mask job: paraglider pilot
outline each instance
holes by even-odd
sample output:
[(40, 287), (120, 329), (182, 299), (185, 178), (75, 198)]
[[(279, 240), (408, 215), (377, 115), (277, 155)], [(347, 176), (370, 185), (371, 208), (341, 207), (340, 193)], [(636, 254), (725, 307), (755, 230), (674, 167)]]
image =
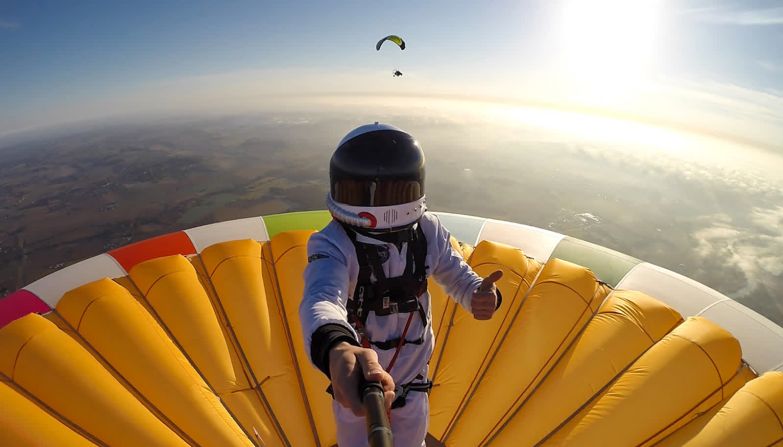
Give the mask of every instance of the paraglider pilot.
[(449, 233), (435, 216), (426, 212), (424, 191), (425, 161), (423, 151), (411, 135), (393, 126), (376, 123), (353, 129), (339, 144), (330, 161), (330, 191), (326, 203), (334, 219), (320, 232), (313, 234), (308, 243), (308, 263), (304, 275), (304, 295), (299, 309), (306, 346), (312, 361), (331, 381), (338, 442), (341, 447), (367, 446), (364, 412), (359, 395), (359, 380), (362, 373), (367, 381), (379, 381), (383, 387), (387, 406), (390, 412), (394, 446), (424, 446), (429, 412), (428, 393), (433, 384), (428, 380), (428, 365), (434, 342), (427, 278), (431, 276), (464, 308), (480, 320), (489, 320), (500, 305), (501, 297), (494, 284), (503, 274), (498, 270), (485, 279), (478, 276), (451, 246)]
[(395, 77), (399, 77), (403, 75), (403, 73), (398, 70), (396, 70), (393, 72), (393, 76)]

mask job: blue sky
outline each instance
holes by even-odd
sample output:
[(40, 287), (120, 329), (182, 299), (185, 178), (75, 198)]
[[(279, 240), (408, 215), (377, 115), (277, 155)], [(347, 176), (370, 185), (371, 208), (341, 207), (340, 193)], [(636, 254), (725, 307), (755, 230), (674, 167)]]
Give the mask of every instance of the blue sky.
[[(666, 122), (679, 122), (685, 108), (698, 129), (726, 129), (725, 121), (735, 120), (733, 133), (765, 133), (778, 137), (783, 116), (783, 6), (773, 1), (597, 0), (586, 2), (541, 0), (484, 2), (408, 1), (382, 2), (356, 1), (334, 2), (46, 2), (28, 1), (0, 3), (0, 133), (124, 111), (132, 97), (136, 113), (144, 109), (142, 98), (186, 99), (211, 90), (210, 101), (220, 96), (220, 90), (253, 81), (273, 86), (267, 93), (308, 91), (316, 92), (459, 95), (465, 97), (510, 99), (581, 108)], [(376, 53), (374, 42), (387, 33), (401, 34), (409, 44), (405, 53), (387, 47)], [(395, 84), (390, 75), (397, 67), (407, 74)], [(762, 123), (747, 129), (742, 122)], [(578, 18), (566, 21), (564, 11)]]

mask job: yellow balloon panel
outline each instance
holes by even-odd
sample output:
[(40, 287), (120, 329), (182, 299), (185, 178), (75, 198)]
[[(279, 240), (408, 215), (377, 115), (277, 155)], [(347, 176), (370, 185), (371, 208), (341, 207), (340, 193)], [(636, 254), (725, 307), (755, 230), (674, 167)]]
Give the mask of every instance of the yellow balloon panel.
[[(336, 431), (331, 406), (332, 398), (325, 391), (329, 384), (326, 377), (312, 365), (309, 354), (304, 351), (304, 343), (298, 309), (301, 302), (304, 290), (302, 276), (307, 262), (306, 245), (311, 231), (294, 231), (279, 234), (273, 237), (264, 255), (265, 259), (272, 259), (277, 278), (282, 307), (283, 318), (286, 323), (300, 376), (302, 379), (303, 393), (311, 411), (312, 419), (308, 421), (316, 431), (320, 445), (334, 445), (336, 441)], [(300, 420), (300, 427), (304, 428), (306, 421)]]
[(224, 334), (209, 298), (199, 281), (193, 266), (182, 256), (176, 255), (150, 260), (137, 265), (130, 271), (130, 277), (142, 292), (145, 298), (164, 327), (218, 394), (249, 388), (249, 384), (241, 367), (232, 360), (231, 347)]
[(690, 419), (683, 418), (679, 421), (646, 442), (643, 446), (650, 446), (671, 447), (684, 445), (707, 425), (714, 416), (723, 409), (729, 398), (747, 383), (757, 377), (755, 373), (746, 365), (743, 365), (726, 385), (721, 389), (720, 394), (724, 397), (719, 403), (705, 410), (700, 409), (694, 412), (689, 415)]
[(694, 409), (709, 407), (721, 401), (721, 390), (740, 368), (741, 354), (738, 342), (727, 332), (708, 320), (700, 317), (691, 317), (647, 351), (586, 407), (565, 423), (544, 445), (597, 445), (622, 446), (643, 444), (683, 418), (689, 420)]
[(0, 371), (13, 380), (15, 384), (42, 402), (63, 418), (95, 437), (103, 443), (114, 446), (187, 446), (185, 442), (158, 419), (76, 342), (61, 331), (52, 323), (37, 314), (30, 314), (8, 324), (0, 330)]
[[(444, 317), (452, 311), (455, 304), (446, 293), (442, 287), (434, 279), (428, 278), (428, 290), (430, 297), (430, 317), (431, 325), (433, 329), (435, 344), (432, 358), (439, 358), (441, 345), (438, 341), (439, 334), (443, 331), (442, 326), (446, 320)], [(454, 237), (450, 237), (450, 242), (453, 249), (462, 256), (463, 259), (469, 259), (473, 249), (467, 245), (461, 245)], [(432, 368), (429, 373), (432, 374)]]
[[(440, 337), (445, 336), (450, 320), (445, 316), (450, 315), (454, 312), (454, 308), (457, 304), (434, 279), (428, 278), (428, 290), (430, 297), (430, 319), (433, 330), (434, 338), (434, 348), (430, 359), (436, 359), (440, 358), (444, 343), (440, 343)], [(463, 257), (463, 259), (469, 260), (474, 248), (466, 244), (461, 244), (452, 236), (450, 240), (453, 249)], [(431, 365), (429, 369), (429, 377), (432, 381), (435, 368), (431, 360)]]
[(442, 439), (460, 408), (466, 403), (465, 398), (476, 385), (476, 380), (482, 372), (486, 362), (496, 350), (499, 342), (497, 335), (510, 325), (531, 283), (540, 269), (540, 264), (528, 259), (521, 250), (507, 245), (484, 241), (478, 245), (471, 255), (470, 264), (479, 275), (486, 276), (498, 269), (504, 272), (503, 276), (496, 284), (503, 296), (503, 303), (491, 320), (485, 321), (476, 320), (460, 306), (453, 306), (453, 310), (441, 325), (446, 331), (439, 335), (437, 342), (443, 345), (437, 357), (433, 356), (431, 367), (436, 385), (431, 392), (430, 432), (436, 439)]
[[(255, 443), (264, 447), (274, 447), (295, 445), (285, 441), (279, 432), (275, 424), (276, 421), (271, 418), (266, 407), (259, 400), (259, 396), (256, 390), (247, 389), (221, 395), (222, 400)], [(300, 429), (301, 431), (301, 419), (300, 422)]]
[(561, 260), (553, 259), (544, 266), (543, 270), (524, 301), (518, 314), (512, 316), (510, 327), (500, 336), (500, 346), (491, 359), (489, 366), (479, 379), (480, 383), (474, 391), (465, 397), (467, 404), (450, 434), (444, 440), (449, 446), (476, 446), (525, 399), (543, 378), (592, 317), (595, 310), (606, 295), (607, 290), (599, 283), (588, 269)]
[(656, 442), (653, 444), (649, 443), (644, 445), (653, 445), (661, 447), (673, 447), (685, 445), (691, 439), (697, 435), (723, 407), (732, 395), (746, 383), (758, 376), (745, 364), (738, 372), (736, 376), (724, 388), (725, 392), (725, 396), (723, 400), (705, 412), (697, 416), (673, 432), (667, 433), (666, 438), (659, 441), (655, 438)]
[(638, 292), (618, 291), (611, 294), (603, 303), (584, 331), (575, 338), (556, 365), (524, 404), (500, 419), (495, 419), (497, 434), (486, 436), (498, 445), (533, 446), (591, 399), (656, 342), (680, 323), (683, 318), (677, 312), (660, 302)]
[[(249, 387), (233, 391), (226, 391), (218, 394), (231, 413), (252, 439), (261, 438), (265, 445), (286, 445), (286, 441), (278, 420), (273, 413), (264, 392), (250, 369), (247, 359), (247, 354), (240, 345), (235, 335), (234, 329), (228, 319), (200, 257), (194, 257), (190, 259), (202, 284), (214, 307), (226, 341), (230, 349), (231, 361), (237, 371), (241, 373)], [(241, 400), (232, 398), (238, 395), (242, 396)], [(239, 407), (234, 407), (235, 402)]]
[[(428, 290), (430, 297), (430, 311), (431, 323), (433, 330), (435, 343), (431, 359), (440, 359), (441, 351), (445, 343), (441, 343), (441, 337), (446, 335), (449, 322), (449, 319), (445, 316), (450, 315), (454, 312), (454, 308), (457, 304), (449, 297), (443, 289), (435, 280), (428, 279)], [(434, 362), (431, 360), (430, 375), (434, 374)]]
[[(167, 332), (219, 397), (225, 402), (227, 395), (253, 388), (242, 365), (241, 354), (237, 353), (218, 314), (193, 265), (184, 256), (176, 255), (149, 260), (137, 265), (130, 271), (130, 277), (143, 293), (144, 299)], [(260, 430), (276, 432), (274, 422), (266, 410), (260, 396), (256, 396), (253, 407), (256, 414), (239, 414), (240, 410), (225, 404), (238, 421), (260, 419), (264, 421)], [(242, 424), (244, 431), (249, 434), (253, 427)], [(269, 442), (280, 442), (277, 433)]]
[(126, 276), (123, 277), (115, 278), (112, 280), (128, 291), (149, 313), (153, 314), (154, 312), (146, 301), (145, 301), (143, 296), (136, 286), (136, 284), (132, 281), (130, 277)]
[(126, 290), (111, 280), (103, 279), (80, 287), (65, 294), (58, 304), (57, 310), (84, 339), (92, 347), (159, 411), (191, 440), (203, 445), (250, 445), (249, 441), (212, 391), (157, 323)]
[(79, 434), (14, 389), (6, 382), (0, 381), (0, 398), (3, 408), (0, 412), (0, 445), (19, 447), (41, 447), (59, 445), (78, 447), (90, 447), (96, 445)]
[(262, 246), (257, 242), (249, 240), (222, 243), (211, 246), (202, 252), (201, 257), (220, 304), (260, 386), (288, 442), (294, 445), (309, 445), (315, 443), (311, 430), (301, 430), (301, 421), (307, 420), (307, 412), (294, 365), (287, 327), (282, 320), (278, 297), (275, 293), (275, 277), (270, 264), (261, 258)]
[(690, 425), (675, 433), (659, 445), (666, 446), (769, 446), (783, 440), (783, 382), (783, 372), (768, 372), (757, 378), (748, 382), (715, 411), (712, 412), (696, 424)]

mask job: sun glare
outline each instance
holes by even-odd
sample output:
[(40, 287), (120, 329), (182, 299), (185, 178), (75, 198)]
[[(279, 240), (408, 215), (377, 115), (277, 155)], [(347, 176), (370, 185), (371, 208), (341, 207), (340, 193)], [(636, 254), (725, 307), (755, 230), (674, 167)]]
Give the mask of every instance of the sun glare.
[(649, 76), (655, 50), (655, 44), (659, 29), (659, 19), (662, 0), (572, 0), (565, 3), (560, 28), (561, 69), (565, 78), (579, 96), (592, 101), (613, 102), (641, 87)]

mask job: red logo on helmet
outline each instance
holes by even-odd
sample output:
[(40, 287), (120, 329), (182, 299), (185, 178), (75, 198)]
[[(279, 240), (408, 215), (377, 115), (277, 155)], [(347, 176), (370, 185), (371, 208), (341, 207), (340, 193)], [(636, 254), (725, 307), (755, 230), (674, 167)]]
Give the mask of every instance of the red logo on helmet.
[(371, 221), (370, 222), (370, 228), (375, 228), (377, 225), (377, 219), (373, 214), (366, 212), (360, 212), (358, 215), (359, 217), (366, 218)]

